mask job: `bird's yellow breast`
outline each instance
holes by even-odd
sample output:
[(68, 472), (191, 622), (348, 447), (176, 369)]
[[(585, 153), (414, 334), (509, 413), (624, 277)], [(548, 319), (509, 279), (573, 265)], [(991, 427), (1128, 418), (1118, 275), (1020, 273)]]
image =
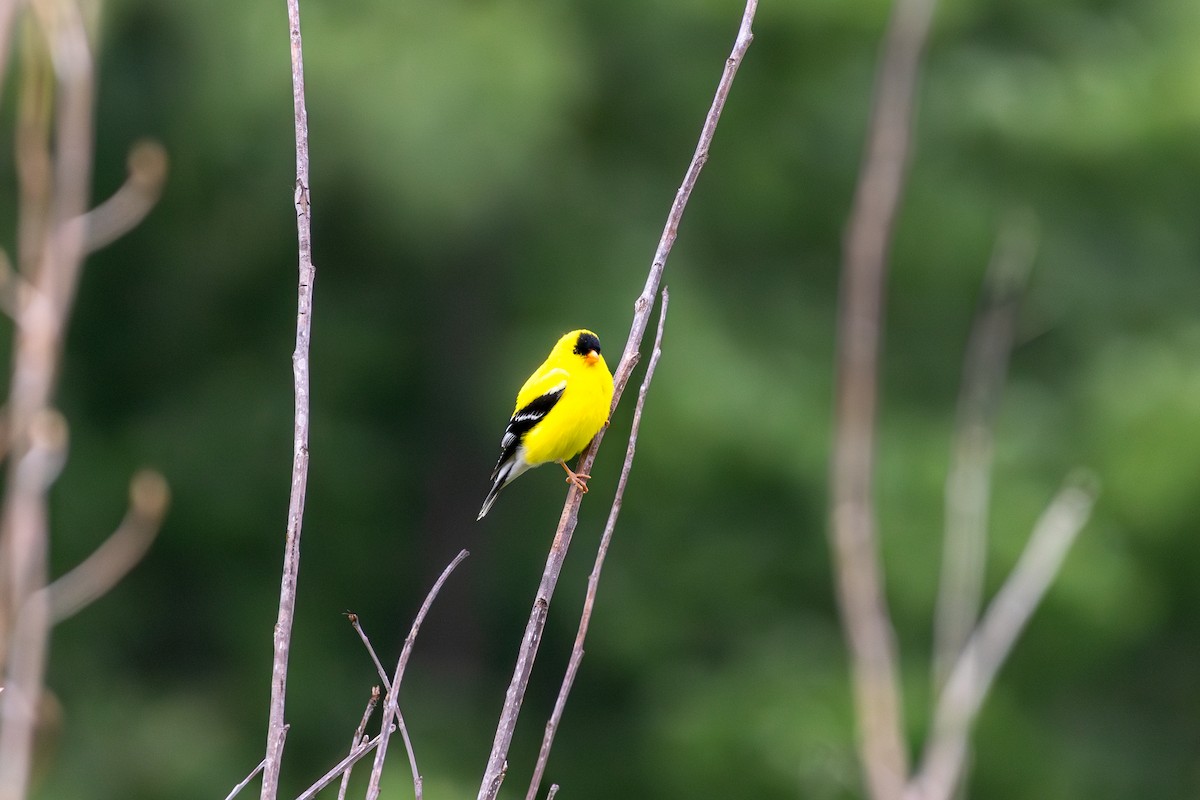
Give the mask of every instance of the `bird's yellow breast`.
[(526, 461), (533, 465), (568, 459), (582, 451), (607, 421), (613, 393), (613, 379), (601, 356), (593, 365), (577, 364), (568, 369), (567, 384), (560, 399), (543, 419), (524, 435), (523, 442)]

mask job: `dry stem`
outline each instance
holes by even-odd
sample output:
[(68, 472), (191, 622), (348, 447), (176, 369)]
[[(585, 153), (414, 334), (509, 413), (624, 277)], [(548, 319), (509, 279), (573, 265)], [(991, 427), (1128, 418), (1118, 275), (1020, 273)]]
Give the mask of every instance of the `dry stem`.
[(1020, 558), (994, 599), (957, 660), (938, 699), (931, 736), (926, 744), (921, 767), (908, 787), (906, 800), (949, 800), (958, 785), (964, 766), (970, 729), (999, 669), (1057, 573), (1071, 545), (1090, 515), (1097, 491), (1088, 478), (1073, 477), (1068, 480), (1040, 517)]
[[(642, 292), (635, 302), (631, 330), (620, 361), (614, 375), (614, 395), (611, 408), (616, 407), (638, 359), (638, 353), (667, 261), (675, 240), (682, 215), (700, 172), (708, 158), (711, 142), (738, 68), (753, 39), (751, 28), (758, 0), (748, 0), (733, 49), (727, 60), (712, 103), (705, 119), (697, 146), (671, 208)], [(478, 794), (478, 800), (492, 800), (498, 793), (507, 768), (507, 756), (555, 587), (578, 519), (578, 510), (583, 495), (572, 485), (564, 505), (518, 654)], [(606, 430), (602, 429), (581, 456), (576, 471), (589, 473)]]
[[(350, 754), (356, 753), (366, 743), (365, 730), (368, 723), (380, 698), (380, 690), (377, 686), (372, 688), (369, 700), (352, 738)], [(353, 765), (347, 767), (343, 773), (338, 793), (338, 800), (345, 800)]]
[[(82, 239), (69, 223), (86, 210), (92, 163), (92, 54), (80, 10), (76, 2), (33, 2), (32, 20), (18, 121), (17, 166), (20, 182), (19, 250), (31, 256), (20, 263), (25, 281), (33, 290), (18, 310), (6, 428), (10, 455), (4, 504), (0, 516), (0, 664), (4, 671), (0, 706), (0, 799), (21, 800), (27, 791), (33, 734), (41, 695), (50, 617), (49, 597), (46, 592), (48, 535), (46, 493), (66, 457), (67, 423), (52, 407), (66, 322), (71, 309), (83, 255)], [(55, 109), (32, 99), (46, 91), (50, 77), (39, 37), (43, 37), (53, 71)]]
[(947, 477), (945, 495), (945, 530), (939, 592), (935, 616), (934, 661), (934, 689), (939, 691), (977, 620), (982, 599), (995, 420), (1006, 376), (1020, 300), (1026, 284), (1035, 249), (1032, 219), (1026, 214), (1010, 217), (999, 235), (988, 271), (965, 354), (950, 470)]
[(599, 579), (620, 511), (635, 452), (642, 413), (648, 389), (661, 354), (661, 345), (669, 299), (669, 291), (664, 286), (661, 296), (660, 316), (653, 349), (636, 401), (626, 454), (607, 521), (588, 582), (585, 600), (571, 656), (550, 719), (547, 723), (535, 768), (526, 796), (527, 800), (535, 800), (546, 766), (555, 735), (584, 653), (583, 646), (590, 623), (598, 588)]
[(885, 596), (872, 493), (878, 365), (888, 247), (907, 172), (919, 62), (932, 18), (933, 0), (895, 0), (877, 71), (866, 150), (846, 235), (838, 328), (837, 380), (832, 468), (832, 545), (842, 617), (850, 652), (862, 760), (869, 796), (877, 800), (895, 800), (901, 796), (908, 770), (898, 679), (896, 648)]
[(232, 800), (264, 769), (266, 761), (264, 759), (240, 782), (236, 785), (227, 796), (226, 800)]
[(307, 113), (305, 104), (304, 79), (299, 0), (287, 0), (290, 33), (296, 160), (295, 201), (299, 257), (296, 344), (292, 359), (295, 395), (293, 461), (278, 618), (274, 629), (271, 695), (266, 747), (266, 765), (263, 772), (261, 800), (274, 800), (277, 794), (284, 740), (283, 736), (288, 665), (299, 569), (300, 543), (308, 474), (309, 412), (309, 352), (313, 283), (315, 279), (315, 267), (312, 260)]
[[(415, 751), (403, 716), (398, 707), (395, 712), (396, 720), (396, 725), (401, 735), (409, 761), (414, 783), (415, 795), (418, 800), (422, 797), (422, 779), (416, 762)], [(360, 622), (358, 615), (349, 612), (348, 617), (368, 652), (376, 668), (385, 690), (390, 693), (392, 684)], [(350, 771), (348, 768), (343, 783), (344, 788)]]
[(117, 192), (77, 221), (84, 227), (85, 244), (87, 251), (93, 252), (114, 241), (139, 224), (159, 200), (165, 181), (168, 161), (166, 150), (157, 142), (147, 140), (136, 143), (131, 149), (127, 160), (128, 177)]
[(140, 561), (158, 533), (169, 502), (169, 491), (166, 481), (159, 473), (147, 470), (137, 473), (130, 482), (130, 505), (125, 517), (114, 533), (84, 561), (48, 586), (52, 620), (56, 623), (73, 615), (109, 591)]
[(364, 743), (357, 751), (351, 753), (345, 757), (301, 794), (297, 796), (296, 800), (311, 800), (321, 791), (362, 758), (369, 754), (379, 745), (382, 734), (379, 734), (369, 741)]
[[(467, 550), (462, 550), (443, 571), (426, 597), (414, 621), (406, 639), (393, 676), (383, 714), (382, 728), (366, 795), (367, 800), (377, 800), (380, 789), (380, 782), (389, 739), (392, 728), (392, 720), (398, 717), (398, 693), (405, 669), (412, 652), (420, 627), (440, 589), (451, 573), (469, 554)], [(416, 767), (415, 759), (410, 752), (415, 792), (418, 800), (422, 797), (422, 779)]]

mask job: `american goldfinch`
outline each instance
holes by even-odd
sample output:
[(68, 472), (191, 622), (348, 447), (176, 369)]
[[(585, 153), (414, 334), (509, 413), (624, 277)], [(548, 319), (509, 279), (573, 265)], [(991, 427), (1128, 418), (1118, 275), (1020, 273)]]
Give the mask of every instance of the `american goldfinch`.
[(575, 473), (564, 462), (582, 451), (607, 422), (614, 390), (612, 376), (602, 354), (598, 337), (592, 331), (580, 329), (567, 333), (560, 338), (545, 361), (527, 380), (517, 394), (515, 409), (502, 436), (500, 457), (491, 475), (492, 484), (477, 518), (482, 519), (490, 509), (502, 488), (529, 469), (553, 461), (562, 466), (567, 474), (567, 480), (586, 492), (588, 475)]

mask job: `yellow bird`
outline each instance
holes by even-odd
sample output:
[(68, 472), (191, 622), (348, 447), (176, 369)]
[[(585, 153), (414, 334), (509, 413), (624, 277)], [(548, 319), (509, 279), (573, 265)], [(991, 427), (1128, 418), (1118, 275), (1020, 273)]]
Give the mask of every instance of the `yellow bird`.
[(501, 455), (491, 475), (492, 484), (477, 518), (482, 519), (490, 509), (502, 488), (529, 469), (553, 461), (561, 465), (567, 473), (567, 480), (586, 492), (588, 475), (573, 472), (564, 462), (583, 450), (607, 422), (614, 390), (612, 376), (602, 354), (598, 337), (592, 331), (582, 329), (568, 332), (560, 338), (545, 361), (527, 380), (518, 393), (514, 410), (501, 440)]

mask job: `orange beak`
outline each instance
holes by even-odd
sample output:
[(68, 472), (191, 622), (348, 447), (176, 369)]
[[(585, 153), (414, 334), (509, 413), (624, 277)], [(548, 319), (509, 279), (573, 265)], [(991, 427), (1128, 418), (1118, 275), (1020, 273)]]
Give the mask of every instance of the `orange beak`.
[(584, 358), (585, 362), (590, 366), (594, 365), (598, 362), (600, 358), (599, 354), (595, 351), (590, 351)]

